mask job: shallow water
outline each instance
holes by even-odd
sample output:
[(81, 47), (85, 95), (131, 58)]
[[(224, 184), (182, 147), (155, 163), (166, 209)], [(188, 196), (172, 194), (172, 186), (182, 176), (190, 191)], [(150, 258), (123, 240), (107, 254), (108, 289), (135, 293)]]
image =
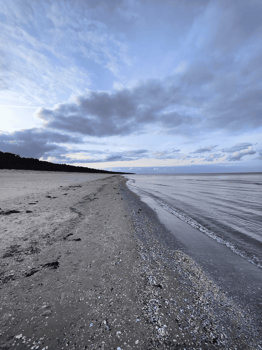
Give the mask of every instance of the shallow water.
[(256, 266), (262, 268), (262, 173), (254, 174), (223, 174), (199, 175), (128, 175), (128, 187), (142, 197), (155, 201), (170, 213), (218, 242)]

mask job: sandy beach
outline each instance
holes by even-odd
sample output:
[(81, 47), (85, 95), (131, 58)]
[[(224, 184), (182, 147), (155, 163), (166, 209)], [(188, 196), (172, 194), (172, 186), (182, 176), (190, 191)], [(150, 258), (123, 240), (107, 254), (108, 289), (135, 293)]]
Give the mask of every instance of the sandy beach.
[(262, 349), (260, 325), (254, 324), (250, 311), (236, 305), (201, 269), (190, 257), (178, 250), (170, 249), (164, 239), (169, 234), (157, 218), (154, 212), (126, 187), (126, 180), (119, 175), (36, 172), (32, 171), (0, 170), (0, 315), (0, 349), (170, 349)]

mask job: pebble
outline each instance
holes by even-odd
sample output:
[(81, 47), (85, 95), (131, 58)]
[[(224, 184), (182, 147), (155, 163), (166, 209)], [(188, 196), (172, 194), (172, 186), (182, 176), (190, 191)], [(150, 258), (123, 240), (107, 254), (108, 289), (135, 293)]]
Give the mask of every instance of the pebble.
[(52, 313), (51, 310), (47, 310), (43, 312), (42, 316), (48, 316)]

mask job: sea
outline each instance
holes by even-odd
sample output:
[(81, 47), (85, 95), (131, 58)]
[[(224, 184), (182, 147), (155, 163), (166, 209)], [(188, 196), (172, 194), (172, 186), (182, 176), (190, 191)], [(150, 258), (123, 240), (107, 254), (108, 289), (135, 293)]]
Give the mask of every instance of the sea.
[[(188, 174), (182, 175), (178, 174), (174, 175), (167, 174), (151, 175), (131, 175), (125, 176), (128, 180), (127, 184), (130, 189), (141, 197), (146, 202), (151, 203), (152, 208), (160, 206), (169, 213), (169, 220), (173, 217), (177, 218), (213, 240), (218, 244), (222, 245), (250, 263), (262, 269), (262, 173), (239, 173), (237, 174)], [(165, 220), (163, 216), (161, 220)]]

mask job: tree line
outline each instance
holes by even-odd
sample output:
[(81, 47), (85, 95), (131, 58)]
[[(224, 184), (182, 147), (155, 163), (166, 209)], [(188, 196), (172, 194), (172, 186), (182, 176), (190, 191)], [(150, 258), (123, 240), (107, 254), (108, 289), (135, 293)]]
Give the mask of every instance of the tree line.
[(7, 169), (28, 170), (49, 171), (70, 172), (93, 173), (117, 174), (129, 174), (131, 173), (117, 172), (103, 170), (99, 170), (86, 167), (79, 166), (75, 166), (64, 164), (57, 164), (46, 161), (40, 161), (39, 159), (31, 158), (20, 157), (19, 155), (6, 152), (0, 152), (0, 169)]

